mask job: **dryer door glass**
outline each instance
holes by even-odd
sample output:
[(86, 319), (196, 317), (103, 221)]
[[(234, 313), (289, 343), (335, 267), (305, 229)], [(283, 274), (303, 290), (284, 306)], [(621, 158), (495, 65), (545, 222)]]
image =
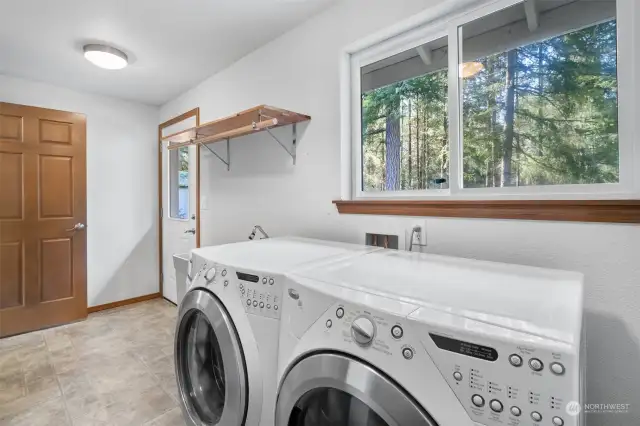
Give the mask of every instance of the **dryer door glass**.
[(438, 426), (424, 408), (393, 380), (377, 369), (362, 361), (347, 355), (335, 353), (317, 353), (300, 360), (289, 369), (281, 385), (277, 400), (276, 413), (276, 425), (292, 426)]
[(352, 426), (390, 426), (383, 419), (359, 399), (347, 393), (335, 388), (318, 388), (306, 393), (297, 403), (291, 414), (288, 426), (333, 426), (337, 425)]
[(185, 368), (188, 372), (185, 378), (186, 391), (189, 395), (199, 418), (207, 424), (218, 424), (224, 410), (225, 394), (225, 388), (224, 365), (218, 341), (209, 322), (202, 313), (196, 313), (190, 317), (186, 332), (186, 345)]

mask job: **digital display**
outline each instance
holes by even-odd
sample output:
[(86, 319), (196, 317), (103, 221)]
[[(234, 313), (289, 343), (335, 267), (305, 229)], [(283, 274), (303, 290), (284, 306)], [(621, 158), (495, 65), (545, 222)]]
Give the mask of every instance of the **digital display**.
[(452, 352), (484, 360), (493, 362), (498, 359), (498, 352), (493, 348), (459, 340), (431, 333), (428, 333), (438, 348)]
[(255, 275), (248, 274), (240, 272), (236, 272), (237, 278), (241, 280), (255, 283), (259, 282), (259, 277)]

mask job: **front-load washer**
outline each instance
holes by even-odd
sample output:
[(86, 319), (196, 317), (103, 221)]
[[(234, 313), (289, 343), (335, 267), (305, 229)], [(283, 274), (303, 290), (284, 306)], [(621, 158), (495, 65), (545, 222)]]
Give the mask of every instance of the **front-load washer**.
[(184, 420), (190, 425), (251, 426), (272, 426), (274, 422), (279, 325), (282, 309), (283, 273), (315, 261), (322, 262), (365, 253), (371, 251), (370, 247), (292, 237), (260, 240), (198, 249), (192, 251), (191, 258), (192, 283), (179, 308), (175, 340), (175, 368)]
[(577, 426), (582, 420), (575, 407), (583, 401), (581, 379), (584, 364), (582, 356), (583, 275), (576, 273), (440, 256), (384, 250), (354, 258), (287, 274), (280, 342), (279, 385), (276, 409), (276, 424), (280, 426), (364, 425), (375, 426), (489, 426)]

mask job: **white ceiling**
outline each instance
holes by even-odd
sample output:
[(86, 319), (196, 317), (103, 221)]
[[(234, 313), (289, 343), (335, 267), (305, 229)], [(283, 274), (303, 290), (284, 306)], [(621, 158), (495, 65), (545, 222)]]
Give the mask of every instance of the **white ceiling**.
[[(88, 92), (108, 95), (155, 105), (163, 104), (188, 89), (334, 3), (336, 0), (20, 0), (9, 1), (0, 0), (0, 73), (50, 83)], [(82, 46), (90, 42), (106, 43), (127, 52), (131, 64), (123, 70), (110, 71), (97, 68), (82, 57)]]

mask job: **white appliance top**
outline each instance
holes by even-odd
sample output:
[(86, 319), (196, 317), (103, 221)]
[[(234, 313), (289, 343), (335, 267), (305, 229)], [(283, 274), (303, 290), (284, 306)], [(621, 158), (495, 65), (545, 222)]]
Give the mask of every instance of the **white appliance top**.
[(349, 259), (345, 259), (322, 266), (298, 270), (288, 276), (293, 279), (313, 280), (342, 286), (415, 304), (481, 322), (566, 342), (578, 341), (581, 330), (583, 298), (583, 275), (579, 273), (517, 265), (392, 250), (382, 250)]
[(228, 266), (243, 269), (241, 268), (275, 274), (281, 274), (304, 266), (309, 267), (317, 262), (323, 263), (326, 261), (363, 254), (379, 249), (374, 247), (330, 241), (319, 240), (299, 237), (279, 237), (259, 240), (248, 241), (223, 245), (206, 247), (192, 250), (193, 254), (205, 259)]

